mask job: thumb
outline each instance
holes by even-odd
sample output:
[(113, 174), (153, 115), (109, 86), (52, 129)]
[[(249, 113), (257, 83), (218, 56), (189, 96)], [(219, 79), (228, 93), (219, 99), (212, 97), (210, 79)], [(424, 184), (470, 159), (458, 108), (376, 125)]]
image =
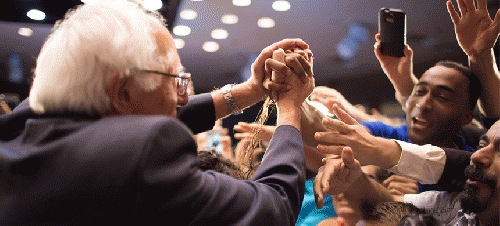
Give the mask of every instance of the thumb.
[(410, 59), (413, 55), (413, 51), (411, 47), (407, 44), (408, 45), (405, 45), (404, 51), (405, 57), (410, 57)]
[(353, 153), (351, 148), (346, 146), (347, 147), (344, 147), (342, 151), (341, 156), (343, 162), (346, 167), (351, 169), (357, 165), (357, 163), (355, 159), (354, 158)]

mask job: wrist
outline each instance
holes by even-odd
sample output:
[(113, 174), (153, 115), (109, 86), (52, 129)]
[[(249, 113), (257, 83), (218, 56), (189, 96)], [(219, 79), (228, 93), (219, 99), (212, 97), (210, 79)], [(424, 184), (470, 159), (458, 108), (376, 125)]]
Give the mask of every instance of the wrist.
[(376, 160), (376, 164), (373, 164), (379, 166), (384, 169), (389, 169), (397, 165), (401, 156), (402, 149), (400, 145), (395, 141), (394, 140), (377, 137), (378, 141), (379, 146), (379, 150), (384, 150), (378, 155), (381, 159)]
[(300, 132), (301, 128), (301, 113), (300, 106), (296, 106), (287, 104), (277, 104), (277, 126), (284, 125), (289, 125), (293, 126), (299, 130)]
[(470, 63), (471, 62), (477, 62), (486, 60), (491, 59), (493, 59), (494, 53), (493, 49), (488, 49), (488, 50), (480, 52), (475, 53), (468, 55)]
[(260, 83), (253, 78), (250, 78), (250, 79), (240, 84), (240, 85), (245, 87), (248, 91), (246, 91), (256, 98), (256, 102), (263, 100), (268, 97), (268, 93), (263, 86), (262, 83)]

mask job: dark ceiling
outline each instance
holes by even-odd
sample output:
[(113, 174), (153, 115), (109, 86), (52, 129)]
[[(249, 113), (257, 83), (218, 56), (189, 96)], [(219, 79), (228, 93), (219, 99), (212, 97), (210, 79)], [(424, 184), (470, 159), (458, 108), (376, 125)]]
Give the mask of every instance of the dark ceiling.
[[(192, 73), (196, 91), (200, 92), (209, 91), (224, 84), (242, 81), (254, 57), (265, 47), (284, 38), (301, 38), (309, 43), (315, 58), (315, 73), (317, 85), (325, 85), (338, 89), (352, 102), (366, 104), (372, 107), (377, 107), (386, 102), (394, 102), (394, 91), (390, 83), (383, 73), (373, 53), (374, 36), (377, 31), (377, 13), (380, 8), (386, 7), (403, 9), (407, 14), (408, 43), (415, 51), (415, 71), (418, 76), (438, 60), (453, 60), (467, 64), (467, 59), (456, 42), (452, 23), (446, 9), (445, 0), (289, 0), (291, 7), (287, 12), (274, 11), (271, 7), (274, 0), (253, 1), (250, 6), (234, 6), (230, 0), (205, 0), (201, 1), (181, 0), (163, 1), (163, 7), (159, 10), (167, 19), (170, 30), (174, 25), (185, 25), (191, 27), (191, 34), (181, 38), (186, 42), (185, 47), (178, 50), (184, 66)], [(5, 0), (0, 3), (0, 88), (0, 93), (17, 93), (24, 97), (28, 94), (30, 71), (35, 65), (35, 59), (54, 22), (62, 17), (67, 10), (83, 3), (79, 0)], [(357, 40), (353, 58), (348, 59), (342, 58), (337, 51), (337, 45), (350, 36), (349, 29), (356, 26), (362, 27), (367, 33), (366, 38)], [(8, 76), (13, 73), (8, 64), (13, 54), (17, 56), (22, 67), (23, 81), (11, 82)], [(31, 8), (37, 8), (46, 12), (47, 20), (40, 22), (30, 20), (25, 14)], [(189, 8), (198, 12), (198, 18), (189, 21), (178, 18), (178, 12)], [(222, 28), (227, 30), (229, 34), (228, 39), (216, 40), (210, 37), (210, 31), (216, 28)], [(233, 25), (221, 24), (220, 17), (227, 12), (239, 16), (239, 22)], [(206, 41), (217, 41), (220, 46), (219, 51), (212, 53), (204, 52), (200, 46)], [(262, 17), (269, 17), (275, 20), (276, 26), (272, 28), (261, 28), (257, 26), (257, 20)], [(33, 31), (32, 37), (21, 37), (17, 32), (20, 27), (30, 27)], [(498, 8), (498, 0), (487, 0), (492, 17)]]

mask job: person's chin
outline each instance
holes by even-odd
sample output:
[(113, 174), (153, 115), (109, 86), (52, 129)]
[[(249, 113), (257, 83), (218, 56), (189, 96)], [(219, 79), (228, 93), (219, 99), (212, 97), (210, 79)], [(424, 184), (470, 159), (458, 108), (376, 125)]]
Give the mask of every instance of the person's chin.
[(491, 200), (493, 195), (493, 190), (486, 184), (478, 181), (468, 180), (467, 181), (465, 186), (465, 190), (461, 194), (460, 202), (463, 210), (467, 212), (481, 213), (487, 209)]

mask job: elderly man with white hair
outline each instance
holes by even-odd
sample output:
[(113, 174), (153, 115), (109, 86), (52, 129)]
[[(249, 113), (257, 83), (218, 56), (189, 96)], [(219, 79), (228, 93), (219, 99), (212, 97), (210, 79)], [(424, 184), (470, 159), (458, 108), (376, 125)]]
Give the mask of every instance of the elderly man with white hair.
[[(304, 191), (305, 175), (305, 163), (300, 128), (300, 105), (314, 88), (311, 53), (306, 43), (299, 39), (287, 39), (273, 44), (263, 50), (252, 66), (252, 78), (240, 84), (224, 86), (222, 89), (188, 98), (185, 88), (191, 76), (184, 71), (172, 38), (161, 17), (127, 1), (107, 1), (83, 5), (68, 13), (63, 21), (57, 23), (54, 31), (45, 43), (38, 58), (33, 85), (28, 99), (23, 102), (10, 114), (2, 115), (0, 119), (0, 225), (236, 225), (294, 225), (299, 211)], [(216, 120), (265, 99), (272, 92), (277, 93), (278, 126), (261, 165), (251, 180), (239, 180), (211, 171), (203, 172), (198, 168), (196, 145), (192, 135), (211, 128)], [(302, 53), (285, 57), (284, 50), (296, 46), (306, 50)], [(270, 80), (272, 71), (279, 72), (286, 83), (277, 83)], [(284, 62), (271, 59), (274, 54), (283, 55)]]

